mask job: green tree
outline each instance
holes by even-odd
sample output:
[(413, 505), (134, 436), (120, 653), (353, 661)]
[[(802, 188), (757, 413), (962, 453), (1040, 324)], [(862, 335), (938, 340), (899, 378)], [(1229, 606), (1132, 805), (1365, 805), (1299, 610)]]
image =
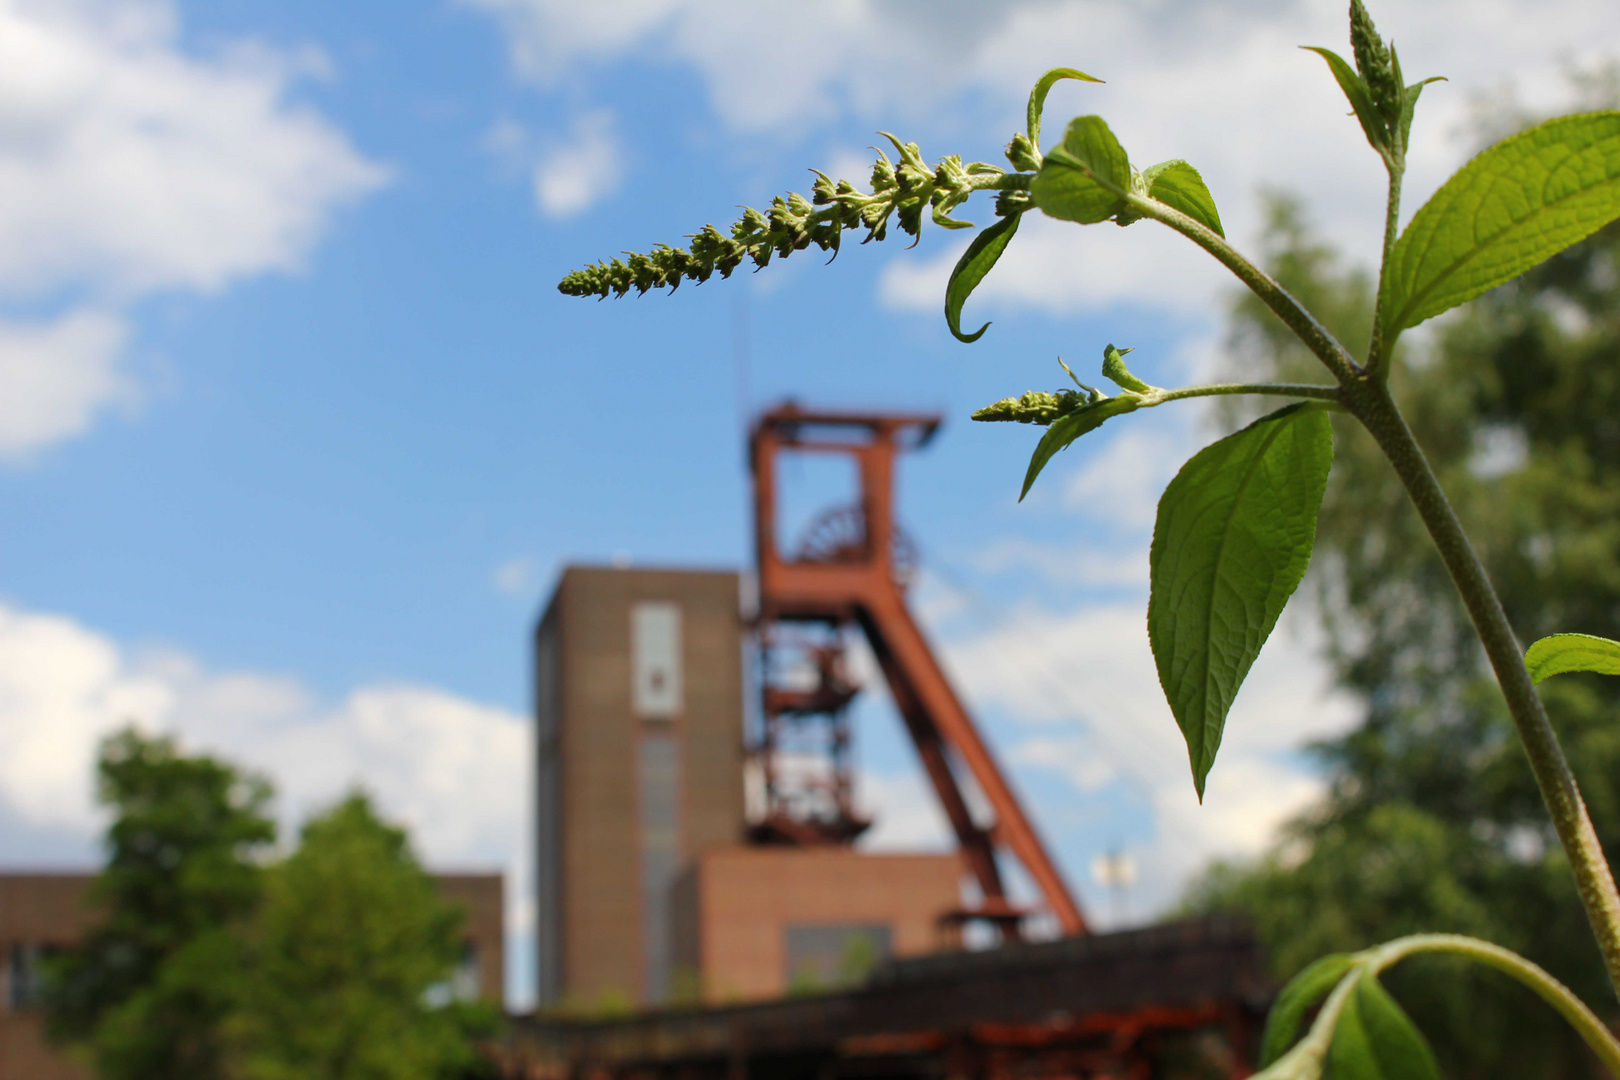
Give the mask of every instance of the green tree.
[(461, 910), (444, 901), (411, 852), (404, 831), (380, 822), (365, 796), (355, 794), (304, 826), (299, 849), (267, 875), (264, 903), (250, 940), (253, 979), (233, 1028), (242, 1054), (240, 1075), (255, 1080), (417, 1080), (462, 1075), (477, 1064), (469, 1035), (491, 1022), (490, 1010), (453, 1001), (447, 983), (460, 956)]
[[(1335, 468), (1324, 501), (1314, 568), (1338, 680), (1363, 700), (1366, 720), (1349, 735), (1314, 748), (1330, 769), (1327, 798), (1293, 825), (1283, 843), (1256, 865), (1215, 867), (1192, 891), (1192, 907), (1244, 909), (1254, 915), (1284, 977), (1326, 952), (1359, 949), (1398, 933), (1444, 929), (1494, 940), (1539, 962), (1606, 1014), (1607, 980), (1559, 848), (1458, 597), (1399, 485), (1359, 425), (1339, 422)], [(1472, 304), (1392, 373), (1414, 430), (1483, 557), (1517, 634), (1525, 642), (1562, 628), (1620, 638), (1620, 317), (1620, 227), (1611, 226)], [(1586, 1075), (1589, 1059), (1571, 1032), (1503, 980), (1432, 959), (1388, 976), (1455, 1076)], [(1620, 847), (1620, 692), (1613, 681), (1582, 674), (1548, 682), (1540, 688), (1610, 859)], [(1350, 343), (1373, 311), (1372, 283), (1308, 234), (1296, 205), (1280, 199), (1272, 207), (1268, 260), (1279, 280)], [(1245, 299), (1235, 309), (1229, 350), (1249, 376), (1292, 378), (1314, 363), (1270, 312)]]
[(263, 812), (271, 793), (268, 783), (208, 756), (183, 756), (169, 737), (146, 737), (131, 727), (104, 740), (98, 759), (98, 797), (116, 813), (106, 837), (107, 864), (95, 882), (91, 898), (105, 916), (82, 944), (56, 959), (47, 988), (47, 1027), (54, 1039), (79, 1045), (98, 1074), (110, 1080), (207, 1079), (227, 1075), (222, 1024), (235, 1007), (243, 985), (237, 927), (250, 916), (258, 898), (261, 872), (254, 860), (274, 839), (274, 825)]

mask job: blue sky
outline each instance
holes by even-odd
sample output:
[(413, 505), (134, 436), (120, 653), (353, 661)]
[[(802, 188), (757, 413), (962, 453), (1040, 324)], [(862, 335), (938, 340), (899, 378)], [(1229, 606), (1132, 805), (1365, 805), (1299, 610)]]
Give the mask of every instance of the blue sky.
[[(1145, 918), (1207, 857), (1251, 851), (1319, 786), (1294, 746), (1352, 722), (1351, 704), (1323, 694), (1309, 617), (1287, 622), (1255, 671), (1202, 811), (1193, 803), (1180, 741), (1158, 697), (1141, 625), (1152, 501), (1183, 458), (1213, 431), (1200, 412), (1130, 417), (1059, 459), (1028, 502), (1014, 501), (1034, 433), (965, 422), (967, 412), (1006, 394), (1060, 385), (1059, 354), (1086, 375), (1108, 341), (1135, 346), (1133, 368), (1166, 385), (1219, 366), (1224, 279), (1164, 231), (1029, 223), (967, 313), (995, 324), (976, 346), (951, 341), (939, 312), (944, 276), (966, 239), (931, 228), (918, 246), (850, 244), (830, 267), (813, 254), (674, 294), (596, 303), (560, 297), (555, 281), (583, 263), (680, 236), (807, 183), (811, 164), (861, 181), (879, 128), (944, 152), (996, 162), (1040, 70), (1075, 64), (1110, 82), (1053, 91), (1048, 128), (1081, 111), (1105, 114), (1138, 163), (1185, 155), (1204, 171), (1234, 238), (1253, 241), (1262, 186), (1302, 192), (1324, 233), (1363, 259), (1376, 241), (1380, 174), (1321, 65), (1295, 44), (1345, 45), (1339, 3), (1043, 0), (995, 5), (852, 0), (818, 9), (725, 0), (434, 0), (355, 3), (123, 0), (4, 1), (0, 24), (0, 863), (87, 866), (99, 820), (89, 802), (89, 760), (98, 734), (131, 717), (272, 772), (290, 820), (364, 782), (436, 863), (510, 868), (516, 941), (526, 933), (526, 633), (559, 566), (627, 555), (640, 564), (743, 566), (748, 559), (744, 418), (775, 400), (944, 411), (945, 433), (902, 472), (902, 513), (930, 568), (917, 599), (963, 687), (1082, 893), (1093, 856), (1123, 844), (1143, 868), (1125, 914)], [(1453, 76), (1423, 96), (1410, 209), (1466, 155), (1469, 109), (1506, 89), (1537, 110), (1568, 100), (1564, 69), (1613, 62), (1620, 12), (1579, 2), (1405, 3), (1374, 11), (1412, 74)], [(940, 827), (880, 695), (860, 709), (861, 757), (883, 847), (939, 843)], [(787, 477), (806, 507), (827, 488), (809, 467)], [(526, 965), (515, 964), (514, 1001), (528, 993)]]

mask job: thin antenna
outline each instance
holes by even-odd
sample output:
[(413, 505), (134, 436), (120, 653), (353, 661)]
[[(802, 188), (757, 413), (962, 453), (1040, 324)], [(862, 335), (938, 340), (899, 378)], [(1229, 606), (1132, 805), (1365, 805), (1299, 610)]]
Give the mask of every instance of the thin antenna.
[(733, 304), (733, 351), (736, 404), (739, 428), (746, 442), (752, 411), (750, 376), (751, 360), (750, 315), (747, 283), (738, 283)]

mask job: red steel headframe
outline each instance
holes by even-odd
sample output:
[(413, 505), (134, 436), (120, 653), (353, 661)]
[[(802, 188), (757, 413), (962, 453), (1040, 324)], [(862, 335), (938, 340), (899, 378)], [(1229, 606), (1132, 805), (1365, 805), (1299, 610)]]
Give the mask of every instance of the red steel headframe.
[[(761, 626), (782, 622), (858, 623), (867, 637), (983, 897), (982, 908), (960, 913), (961, 917), (992, 921), (1010, 938), (1019, 937), (1022, 912), (1008, 902), (997, 858), (998, 845), (1016, 857), (1041, 891), (1046, 906), (1067, 936), (1088, 932), (1083, 915), (907, 607), (894, 565), (893, 473), (896, 452), (925, 444), (941, 423), (937, 415), (805, 411), (790, 403), (762, 414), (751, 433)], [(776, 536), (775, 459), (783, 451), (850, 454), (858, 464), (864, 540), (834, 560), (784, 557)], [(994, 812), (995, 822), (983, 827), (975, 821), (949, 761), (952, 752), (970, 772)]]

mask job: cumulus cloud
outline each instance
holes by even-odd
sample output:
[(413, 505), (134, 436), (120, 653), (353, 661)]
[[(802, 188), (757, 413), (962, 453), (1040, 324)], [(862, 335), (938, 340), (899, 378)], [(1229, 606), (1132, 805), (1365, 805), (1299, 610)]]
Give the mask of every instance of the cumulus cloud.
[(0, 320), (0, 460), (24, 460), (34, 449), (86, 432), (98, 412), (109, 404), (133, 396), (131, 380), (119, 369), (118, 357), (129, 333), (124, 319), (100, 310), (81, 309), (48, 322), (31, 324)]
[(621, 153), (611, 111), (595, 110), (577, 117), (570, 141), (545, 149), (534, 170), (533, 183), (537, 203), (544, 216), (559, 219), (575, 216), (617, 190), (621, 177)]
[(952, 830), (927, 779), (920, 770), (903, 773), (882, 773), (862, 770), (856, 777), (856, 798), (859, 811), (873, 818), (873, 825), (858, 841), (861, 850), (875, 852), (949, 851), (955, 845)]
[(295, 679), (261, 673), (212, 671), (187, 654), (171, 650), (139, 652), (69, 618), (0, 605), (0, 823), (7, 848), (37, 852), (41, 835), (58, 846), (71, 838), (78, 847), (51, 860), (88, 862), (105, 815), (93, 800), (93, 759), (99, 739), (126, 724), (175, 733), (188, 751), (214, 753), (274, 779), (284, 840), (291, 842), (299, 822), (356, 787), (369, 791), (384, 815), (407, 826), (424, 861), (443, 868), (497, 868), (507, 871), (510, 933), (523, 933), (532, 914), (527, 899), (527, 730), (523, 717), (419, 684), (388, 682), (358, 687), (339, 701), (323, 701)]
[[(327, 119), (288, 100), (291, 85), (311, 67), (307, 57), (240, 43), (210, 58), (182, 53), (176, 9), (162, 0), (83, 0), (62, 4), (0, 2), (0, 301), (13, 308), (37, 307), (36, 320), (58, 330), (35, 335), (37, 351), (25, 358), (27, 329), (6, 330), (8, 359), (0, 371), (0, 393), (9, 415), (40, 414), (33, 423), (10, 424), (12, 449), (44, 445), (83, 432), (117, 379), (112, 327), (118, 312), (140, 297), (160, 290), (216, 291), (245, 276), (297, 269), (327, 227), (332, 211), (379, 186), (386, 172), (360, 155)], [(54, 380), (36, 377), (66, 349), (73, 353), (67, 374)], [(80, 305), (63, 315), (65, 297)]]
[[(1109, 80), (1107, 85), (1061, 86), (1052, 94), (1047, 142), (1061, 137), (1061, 119), (1080, 111), (1104, 114), (1138, 165), (1180, 156), (1200, 167), (1221, 208), (1229, 236), (1249, 244), (1260, 224), (1254, 193), (1261, 186), (1305, 192), (1327, 235), (1366, 261), (1376, 257), (1384, 187), (1381, 170), (1320, 59), (1296, 47), (1319, 43), (1347, 53), (1344, 6), (1336, 0), (1293, 0), (1241, 6), (1207, 0), (1018, 0), (994, 5), (843, 0), (818, 7), (812, 19), (793, 6), (728, 0), (649, 0), (608, 7), (555, 0), (463, 0), (492, 14), (506, 31), (518, 70), (551, 85), (586, 65), (640, 53), (686, 65), (703, 78), (714, 115), (736, 134), (781, 133), (784, 144), (841, 116), (915, 134), (929, 154), (959, 149), (929, 140), (961, 137), (958, 125), (937, 118), (965, 99), (1004, 103), (992, 147), (1018, 126), (1029, 85), (1046, 67), (1076, 66)], [(1408, 75), (1444, 74), (1452, 80), (1423, 94), (1407, 186), (1409, 215), (1469, 150), (1466, 129), (1471, 99), (1512, 79), (1522, 100), (1534, 108), (1554, 108), (1566, 96), (1565, 70), (1615, 58), (1620, 8), (1574, 0), (1388, 0), (1376, 12), (1383, 29), (1398, 41)], [(1209, 259), (1157, 226), (1080, 229), (1029, 220), (977, 298), (990, 309), (1024, 305), (1064, 312), (1093, 312), (1118, 303), (1142, 304), (1183, 315), (1207, 311), (1213, 289), (1229, 284)], [(942, 253), (927, 243), (916, 255), (897, 260), (884, 279), (882, 297), (893, 306), (934, 310), (961, 243)]]
[(1346, 732), (1360, 718), (1355, 702), (1330, 687), (1310, 613), (1296, 604), (1263, 651), (1233, 707), (1219, 757), (1201, 806), (1193, 792), (1185, 745), (1159, 687), (1145, 628), (1145, 600), (1063, 611), (1027, 608), (982, 633), (952, 639), (944, 649), (952, 672), (971, 702), (1011, 717), (1019, 727), (1007, 742), (1007, 761), (1024, 770), (1049, 773), (1067, 782), (1078, 796), (1095, 795), (1117, 780), (1147, 800), (1152, 814), (1152, 843), (1132, 853), (1143, 870), (1134, 901), (1143, 915), (1172, 903), (1188, 876), (1213, 858), (1251, 855), (1262, 849), (1280, 825), (1323, 791), (1320, 776), (1296, 755), (1301, 743)]
[(526, 597), (533, 587), (535, 568), (532, 560), (524, 557), (515, 557), (502, 563), (494, 572), (491, 581), (495, 589), (504, 595)]
[(62, 617), (0, 608), (0, 790), (0, 797), (16, 815), (33, 826), (70, 828), (88, 834), (98, 824), (92, 796), (91, 762), (98, 739), (127, 719), (165, 717), (175, 705), (175, 690), (163, 680), (135, 672), (112, 641)]
[(711, 107), (734, 129), (755, 134), (787, 121), (828, 120), (849, 103), (865, 112), (900, 95), (916, 108), (950, 89), (961, 63), (972, 55), (975, 34), (1003, 19), (989, 6), (958, 0), (920, 5), (841, 0), (816, 6), (812, 15), (790, 5), (749, 3), (744, 0), (632, 0), (611, 5), (578, 4), (563, 0), (463, 0), (492, 14), (507, 33), (515, 68), (545, 85), (556, 85), (582, 63), (616, 58), (641, 49), (694, 66), (708, 83)]

